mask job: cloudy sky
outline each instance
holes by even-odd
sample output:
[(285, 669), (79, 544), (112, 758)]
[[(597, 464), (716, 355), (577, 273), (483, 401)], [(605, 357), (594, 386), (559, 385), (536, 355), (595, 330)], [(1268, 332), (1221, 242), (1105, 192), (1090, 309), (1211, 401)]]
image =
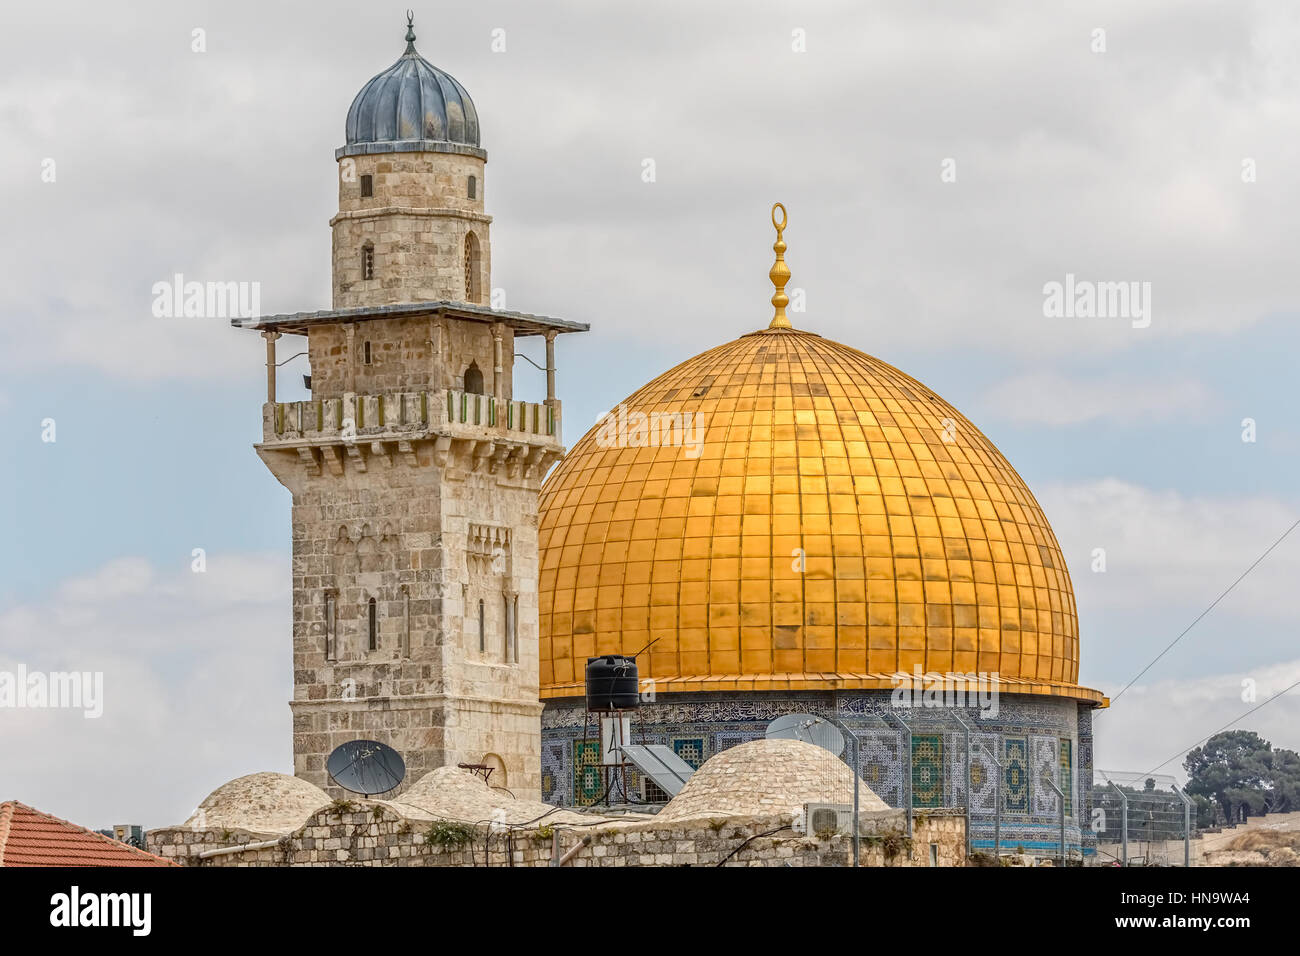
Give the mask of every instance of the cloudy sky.
[[(883, 358), (927, 383), (981, 426), (1035, 489), (1066, 551), (1081, 608), (1083, 683), (1115, 695), (1300, 517), (1300, 426), (1296, 382), (1300, 181), (1300, 11), (1291, 3), (780, 2), (611, 4), (516, 1), (415, 6), (419, 50), (471, 90), (490, 157), (485, 194), (493, 228), (493, 281), (511, 308), (591, 322), (592, 333), (560, 340), (558, 381), (571, 443), (602, 410), (681, 359), (767, 323), (772, 201), (789, 206), (788, 261), (807, 305), (795, 323)], [(0, 36), (0, 262), (0, 665), (105, 672), (104, 715), (0, 710), (0, 793), (88, 825), (177, 823), (217, 784), (255, 769), (290, 770), (289, 500), (255, 455), (264, 385), (262, 340), (221, 321), (152, 318), (151, 285), (170, 276), (260, 282), (263, 312), (327, 308), (336, 149), (352, 95), (401, 53), (405, 3), (67, 3), (7, 8)], [(1258, 702), (1300, 678), (1300, 531), (1287, 538), (1098, 722), (1098, 767), (1142, 772), (1244, 713), (1243, 681), (1254, 681)], [(1150, 283), (1150, 320), (1045, 316), (1044, 284), (1077, 280)], [(1300, 748), (1300, 689), (1245, 721), (1279, 745)], [(521, 397), (545, 394), (541, 374), (519, 366)], [(298, 399), (297, 360), (281, 398)], [(191, 572), (193, 549), (205, 549), (207, 571)], [(1106, 549), (1106, 572), (1092, 571), (1095, 548)]]

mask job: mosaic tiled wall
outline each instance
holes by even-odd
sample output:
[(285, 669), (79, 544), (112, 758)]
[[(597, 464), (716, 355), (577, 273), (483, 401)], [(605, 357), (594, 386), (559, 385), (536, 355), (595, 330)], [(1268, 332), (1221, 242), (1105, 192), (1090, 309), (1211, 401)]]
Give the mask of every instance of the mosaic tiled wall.
[(1093, 721), (1093, 707), (1079, 705), (1078, 710), (1075, 755), (1076, 778), (1074, 791), (1077, 795), (1077, 816), (1083, 823), (1082, 834), (1084, 854), (1095, 853), (1097, 838), (1093, 827), (1091, 797), (1093, 786), (1094, 754)]
[[(631, 722), (633, 742), (666, 744), (693, 767), (737, 743), (762, 738), (767, 724), (778, 715), (801, 712), (836, 716), (859, 740), (862, 779), (890, 806), (904, 806), (909, 799), (916, 808), (965, 807), (969, 764), (973, 844), (977, 850), (992, 848), (999, 770), (993, 756), (1002, 762), (1002, 848), (1052, 853), (1059, 844), (1058, 797), (1042, 780), (1044, 775), (1066, 792), (1067, 844), (1090, 854), (1096, 846), (1087, 827), (1092, 768), (1091, 708), (1072, 701), (1022, 695), (1002, 695), (997, 715), (985, 719), (975, 709), (894, 709), (888, 691), (861, 691), (835, 696), (827, 693), (751, 694), (682, 694), (644, 706)], [(598, 771), (593, 774), (591, 740), (583, 747), (584, 734), (598, 736), (598, 724), (587, 724), (582, 701), (549, 701), (543, 714), (542, 799), (558, 804), (586, 804), (603, 793)], [(629, 771), (626, 798), (639, 801), (642, 785), (635, 771)], [(905, 730), (895, 715), (901, 715), (911, 732), (910, 755)], [(964, 722), (969, 728), (969, 760)]]

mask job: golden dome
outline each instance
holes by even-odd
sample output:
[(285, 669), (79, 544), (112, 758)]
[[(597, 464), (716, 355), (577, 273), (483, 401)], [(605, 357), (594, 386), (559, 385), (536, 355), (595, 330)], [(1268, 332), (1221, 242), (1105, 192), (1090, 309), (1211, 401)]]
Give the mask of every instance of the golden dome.
[[(997, 672), (1004, 692), (1048, 694), (1101, 702), (1101, 694), (1078, 686), (1078, 619), (1066, 563), (1049, 525), (1028, 487), (994, 445), (958, 411), (915, 380), (874, 357), (807, 332), (777, 327), (754, 332), (690, 359), (643, 386), (573, 447), (542, 488), (539, 525), (541, 697), (582, 696), (586, 658), (605, 653), (638, 653), (641, 678), (654, 678), (656, 692), (892, 688), (896, 674)], [(639, 411), (656, 427), (640, 428)]]

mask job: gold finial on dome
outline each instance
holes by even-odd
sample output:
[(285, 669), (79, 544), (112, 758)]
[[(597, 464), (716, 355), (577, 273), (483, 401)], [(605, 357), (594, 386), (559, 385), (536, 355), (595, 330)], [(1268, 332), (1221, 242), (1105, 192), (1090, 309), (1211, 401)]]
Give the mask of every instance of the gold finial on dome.
[[(778, 235), (773, 247), (777, 257), (768, 275), (777, 290), (770, 301), (776, 309), (768, 329), (791, 329), (792, 325), (784, 310), (790, 301), (784, 290), (791, 275), (790, 271), (784, 260), (784, 253), (787, 247), (782, 236), (787, 223), (787, 213), (783, 204), (779, 202), (772, 207), (772, 222)], [(777, 220), (777, 210), (780, 210), (780, 221)]]

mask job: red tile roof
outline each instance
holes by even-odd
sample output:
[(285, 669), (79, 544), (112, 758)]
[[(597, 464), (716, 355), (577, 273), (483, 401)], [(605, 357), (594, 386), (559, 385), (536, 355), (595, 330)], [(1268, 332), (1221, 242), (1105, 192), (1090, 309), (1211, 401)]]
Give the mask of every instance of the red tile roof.
[(27, 866), (172, 866), (177, 864), (44, 813), (16, 801), (0, 802), (0, 867)]

